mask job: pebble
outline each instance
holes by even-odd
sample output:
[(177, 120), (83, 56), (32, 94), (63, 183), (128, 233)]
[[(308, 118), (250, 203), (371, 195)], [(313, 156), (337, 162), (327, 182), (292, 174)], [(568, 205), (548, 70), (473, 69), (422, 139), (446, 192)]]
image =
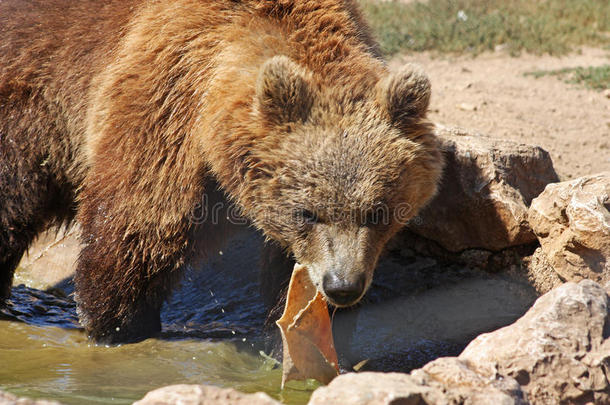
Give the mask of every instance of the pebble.
[(467, 111), (476, 111), (478, 107), (472, 104), (464, 103), (462, 103), (457, 106), (460, 110)]

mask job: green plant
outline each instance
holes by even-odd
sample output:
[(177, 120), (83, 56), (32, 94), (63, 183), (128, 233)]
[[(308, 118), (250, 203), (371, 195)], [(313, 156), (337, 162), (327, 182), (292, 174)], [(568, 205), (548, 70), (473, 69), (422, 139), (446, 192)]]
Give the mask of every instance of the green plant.
[(610, 65), (601, 65), (603, 66), (589, 67), (583, 67), (567, 68), (555, 70), (526, 72), (525, 76), (532, 76), (536, 78), (549, 75), (558, 76), (568, 83), (580, 84), (592, 89), (601, 90), (610, 88)]

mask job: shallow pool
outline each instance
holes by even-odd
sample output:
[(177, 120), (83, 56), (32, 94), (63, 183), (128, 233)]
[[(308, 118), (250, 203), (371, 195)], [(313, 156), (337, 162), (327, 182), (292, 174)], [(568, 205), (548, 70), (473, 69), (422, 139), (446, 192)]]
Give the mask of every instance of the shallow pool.
[[(49, 293), (24, 286), (15, 286), (8, 307), (0, 312), (0, 388), (22, 396), (55, 399), (67, 404), (98, 403), (131, 403), (152, 389), (176, 383), (209, 384), (250, 392), (263, 391), (287, 404), (305, 404), (317, 384), (313, 382), (296, 383), (281, 391), (281, 371), (276, 361), (261, 353), (265, 345), (261, 330), (266, 315), (258, 284), (258, 244), (251, 236), (233, 243), (233, 247), (196, 270), (189, 269), (182, 287), (163, 308), (162, 317), (164, 331), (159, 337), (138, 343), (114, 347), (95, 346), (79, 328), (69, 280), (61, 283), (59, 290)], [(355, 308), (335, 313), (333, 323), (337, 350), (347, 366), (368, 359), (363, 369), (406, 372), (440, 356), (457, 355), (470, 340), (477, 335), (511, 323), (525, 312), (536, 298), (535, 292), (523, 282), (454, 266), (444, 266), (429, 258), (405, 257), (390, 254), (379, 266), (374, 284), (363, 303)]]

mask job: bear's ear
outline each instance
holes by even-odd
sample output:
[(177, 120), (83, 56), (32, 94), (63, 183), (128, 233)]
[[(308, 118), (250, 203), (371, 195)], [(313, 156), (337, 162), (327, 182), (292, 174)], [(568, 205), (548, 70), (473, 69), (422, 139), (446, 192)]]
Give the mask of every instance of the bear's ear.
[(378, 100), (382, 106), (386, 109), (390, 117), (391, 121), (397, 125), (405, 125), (415, 119), (424, 118), (426, 114), (429, 104), (431, 92), (431, 86), (428, 78), (419, 66), (411, 64), (407, 64), (397, 72), (389, 75), (378, 83)]
[(260, 112), (274, 124), (279, 124), (291, 122), (305, 121), (309, 115), (313, 101), (313, 92), (304, 70), (289, 58), (285, 56), (275, 56), (264, 63), (259, 74), (256, 86), (256, 96)]

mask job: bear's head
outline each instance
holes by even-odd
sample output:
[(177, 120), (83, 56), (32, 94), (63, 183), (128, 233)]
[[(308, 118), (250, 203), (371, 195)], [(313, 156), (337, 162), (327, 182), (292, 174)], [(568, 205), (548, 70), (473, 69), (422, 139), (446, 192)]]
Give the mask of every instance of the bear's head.
[(249, 156), (249, 215), (267, 236), (277, 241), (293, 255), (296, 261), (308, 267), (312, 281), (331, 303), (337, 306), (350, 306), (363, 296), (371, 282), (375, 266), (384, 245), (435, 193), (442, 168), (442, 158), (430, 124), (425, 118), (430, 96), (430, 85), (426, 76), (416, 67), (409, 65), (397, 72), (378, 79), (367, 97), (352, 97), (349, 89), (317, 84), (312, 74), (286, 57), (280, 56), (268, 60), (260, 71), (256, 89), (254, 113), (259, 121), (264, 123), (266, 134), (253, 148)]

